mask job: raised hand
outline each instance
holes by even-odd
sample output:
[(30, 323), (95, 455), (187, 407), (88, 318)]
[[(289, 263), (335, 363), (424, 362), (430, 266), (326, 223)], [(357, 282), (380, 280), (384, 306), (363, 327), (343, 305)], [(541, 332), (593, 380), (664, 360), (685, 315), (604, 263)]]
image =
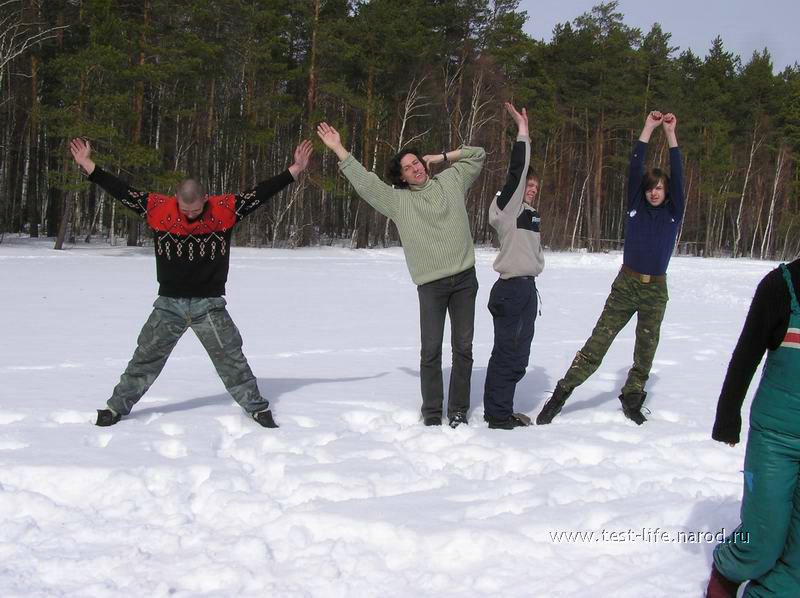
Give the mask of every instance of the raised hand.
[(298, 167), (299, 171), (305, 170), (308, 166), (313, 149), (313, 146), (310, 140), (303, 140), (296, 148), (294, 152), (294, 163), (293, 165)]
[(343, 146), (341, 142), (341, 137), (338, 131), (333, 127), (323, 121), (317, 126), (317, 134), (324, 144), (335, 153), (340, 160), (344, 160), (348, 155), (348, 153)]
[(445, 156), (441, 153), (436, 154), (427, 154), (422, 157), (422, 159), (425, 164), (427, 169), (430, 170), (430, 166), (434, 164), (440, 163), (445, 161)]
[(516, 110), (511, 102), (505, 102), (504, 105), (509, 114), (516, 123), (519, 135), (528, 135), (529, 129), (528, 117), (526, 108), (522, 108), (521, 112)]
[(650, 128), (651, 130), (656, 128), (662, 124), (663, 120), (663, 114), (659, 111), (651, 111), (646, 118), (645, 127)]
[(317, 133), (322, 141), (329, 149), (333, 149), (337, 146), (341, 146), (341, 138), (339, 133), (336, 129), (325, 122), (321, 122), (317, 128)]
[(668, 133), (673, 132), (674, 134), (677, 124), (677, 120), (676, 116), (672, 113), (668, 113), (663, 116), (663, 126), (664, 130)]
[(657, 111), (651, 111), (646, 118), (639, 140), (645, 143), (648, 143), (653, 132), (656, 128), (662, 124), (663, 116), (661, 112)]
[(95, 163), (91, 159), (91, 147), (89, 141), (82, 138), (73, 138), (70, 143), (70, 149), (74, 162), (88, 175), (92, 173), (95, 167)]
[(666, 113), (663, 118), (663, 126), (665, 134), (666, 135), (669, 147), (677, 147), (678, 143), (676, 134), (677, 118), (673, 113)]

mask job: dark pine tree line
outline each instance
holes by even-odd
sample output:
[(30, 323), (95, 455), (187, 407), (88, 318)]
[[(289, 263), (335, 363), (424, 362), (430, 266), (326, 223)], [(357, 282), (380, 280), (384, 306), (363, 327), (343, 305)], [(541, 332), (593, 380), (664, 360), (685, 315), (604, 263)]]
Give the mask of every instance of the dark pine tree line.
[[(534, 166), (541, 177), (540, 210), (544, 220), (543, 239), (551, 248), (617, 249), (623, 241), (626, 170), (630, 149), (649, 110), (671, 111), (679, 117), (678, 135), (685, 159), (687, 209), (679, 240), (679, 252), (789, 259), (800, 254), (800, 68), (797, 64), (776, 75), (767, 48), (744, 60), (727, 51), (721, 38), (713, 39), (705, 59), (671, 46), (670, 35), (655, 23), (647, 33), (627, 25), (615, 2), (606, 2), (556, 27), (551, 43), (536, 42), (522, 31), (528, 16), (511, 0), (0, 0), (0, 232), (55, 237), (57, 243), (123, 238), (131, 245), (149, 242), (143, 222), (81, 179), (68, 156), (67, 141), (80, 134), (92, 140), (96, 161), (141, 189), (168, 191), (184, 176), (196, 176), (213, 192), (243, 190), (287, 167), (298, 140), (314, 136), (314, 124), (324, 119), (338, 128), (355, 157), (383, 176), (387, 160), (401, 147), (414, 146), (431, 153), (467, 144), (486, 147), (488, 160), (467, 201), (474, 238), (479, 244), (493, 241), (487, 218), (488, 204), (504, 180), (513, 131), (501, 104), (506, 98), (529, 108)], [(393, 225), (354, 195), (338, 171), (335, 157), (318, 144), (311, 173), (246, 220), (236, 233), (238, 244), (300, 246), (343, 241), (362, 247), (398, 243)], [(650, 162), (666, 166), (666, 143), (659, 132), (651, 142)]]

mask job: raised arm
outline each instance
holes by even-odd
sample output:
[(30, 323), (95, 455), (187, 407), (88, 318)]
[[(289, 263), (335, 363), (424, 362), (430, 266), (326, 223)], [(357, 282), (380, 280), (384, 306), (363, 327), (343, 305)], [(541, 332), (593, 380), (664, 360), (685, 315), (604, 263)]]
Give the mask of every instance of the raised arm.
[(525, 108), (518, 112), (510, 102), (506, 102), (504, 107), (517, 125), (517, 137), (512, 149), (508, 174), (504, 185), (497, 197), (496, 204), (499, 210), (506, 210), (516, 218), (524, 198), (524, 189), (526, 182), (525, 178), (530, 160), (530, 146), (528, 116)]
[(648, 114), (639, 138), (635, 144), (631, 156), (629, 168), (628, 199), (628, 209), (632, 208), (641, 197), (640, 188), (642, 179), (644, 172), (644, 166), (647, 150), (647, 146), (654, 130), (661, 125), (662, 119), (662, 114), (657, 111), (653, 111)]
[(91, 146), (89, 141), (82, 138), (76, 138), (70, 141), (70, 151), (74, 161), (91, 182), (97, 184), (110, 195), (121, 202), (125, 206), (140, 214), (146, 213), (148, 193), (134, 189), (116, 177), (96, 166), (95, 162), (91, 159)]
[(321, 122), (317, 128), (317, 134), (325, 145), (336, 154), (340, 161), (339, 166), (342, 173), (348, 180), (354, 188), (357, 194), (385, 216), (393, 218), (396, 211), (396, 195), (394, 189), (382, 181), (376, 174), (369, 171), (348, 152), (342, 144), (340, 134), (336, 129), (325, 122)]
[(662, 124), (663, 116), (661, 112), (657, 111), (651, 111), (646, 118), (645, 123), (639, 137), (639, 142), (648, 143), (655, 129)]
[(673, 113), (668, 113), (663, 116), (663, 129), (668, 141), (668, 144), (671, 149), (679, 147), (676, 134), (677, 118)]
[(486, 155), (485, 150), (480, 147), (464, 146), (458, 149), (452, 150), (442, 154), (427, 155), (422, 158), (429, 164), (433, 164), (444, 161), (446, 155), (447, 161), (453, 164), (437, 176), (441, 178), (447, 178), (454, 177), (458, 179), (462, 187), (463, 193), (466, 195), (470, 187), (480, 174)]
[(670, 201), (667, 206), (673, 216), (678, 219), (682, 219), (685, 205), (683, 171), (683, 162), (676, 134), (677, 118), (673, 113), (669, 113), (663, 116), (663, 129), (668, 141), (670, 158), (670, 189), (669, 191)]
[(295, 148), (293, 156), (294, 161), (285, 171), (271, 178), (258, 183), (256, 187), (244, 193), (237, 194), (235, 198), (237, 221), (241, 219), (267, 203), (267, 200), (281, 191), (287, 186), (299, 178), (300, 174), (306, 169), (309, 163), (313, 148), (311, 140), (304, 140)]

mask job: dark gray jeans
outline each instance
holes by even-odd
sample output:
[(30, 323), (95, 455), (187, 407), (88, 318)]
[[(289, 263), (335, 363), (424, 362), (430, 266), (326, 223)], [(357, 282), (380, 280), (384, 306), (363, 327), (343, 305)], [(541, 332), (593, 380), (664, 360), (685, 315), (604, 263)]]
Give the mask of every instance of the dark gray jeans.
[(478, 284), (474, 267), (462, 272), (418, 286), (418, 292), (420, 305), (421, 355), (420, 369), (423, 417), (441, 416), (443, 407), (442, 348), (445, 318), (449, 311), (451, 325), (452, 365), (448, 397), (448, 414), (452, 416), (456, 412), (468, 412), (470, 399), (470, 382), (473, 363), (472, 352), (475, 306)]
[(110, 408), (122, 415), (127, 415), (160, 374), (172, 350), (188, 328), (192, 328), (208, 353), (227, 390), (241, 407), (248, 413), (254, 413), (268, 408), (268, 403), (260, 394), (256, 380), (242, 351), (242, 340), (238, 330), (226, 309), (226, 300), (222, 297), (200, 298), (175, 298), (159, 296), (153, 305), (154, 309), (140, 332), (134, 354), (107, 403)]

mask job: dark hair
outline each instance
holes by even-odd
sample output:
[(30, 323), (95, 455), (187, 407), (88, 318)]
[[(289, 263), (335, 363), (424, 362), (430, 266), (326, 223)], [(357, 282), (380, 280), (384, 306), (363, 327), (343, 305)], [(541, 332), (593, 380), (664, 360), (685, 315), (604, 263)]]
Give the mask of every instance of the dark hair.
[(532, 166), (529, 165), (526, 175), (526, 181), (532, 179), (534, 179), (538, 182), (540, 182), (540, 178)]
[(402, 172), (401, 159), (407, 155), (412, 154), (422, 163), (425, 169), (426, 173), (428, 173), (427, 165), (423, 159), (422, 154), (415, 148), (410, 148), (402, 150), (392, 157), (387, 166), (387, 170), (386, 171), (387, 177), (394, 186), (400, 188), (408, 188), (408, 184), (402, 179)]
[(177, 185), (176, 192), (177, 197), (185, 203), (193, 204), (203, 199), (205, 195), (205, 191), (202, 185), (196, 180), (189, 178), (182, 181)]
[(644, 173), (641, 184), (641, 190), (642, 194), (656, 187), (659, 182), (663, 182), (665, 193), (665, 201), (669, 196), (669, 176), (662, 170), (658, 168), (655, 168), (648, 170)]

